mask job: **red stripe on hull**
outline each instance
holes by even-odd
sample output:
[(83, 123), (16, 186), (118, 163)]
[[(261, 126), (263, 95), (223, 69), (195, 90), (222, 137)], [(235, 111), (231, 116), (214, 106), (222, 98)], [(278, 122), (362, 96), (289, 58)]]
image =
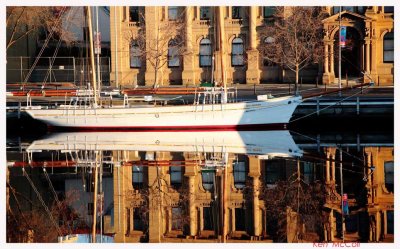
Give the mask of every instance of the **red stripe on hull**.
[(204, 132), (217, 131), (242, 131), (265, 130), (287, 130), (287, 123), (275, 123), (273, 124), (262, 124), (242, 125), (238, 125), (204, 126), (157, 126), (151, 127), (147, 126), (139, 127), (131, 127), (127, 126), (121, 127), (85, 127), (66, 127), (52, 126), (48, 126), (48, 131), (54, 131), (73, 132), (80, 131), (91, 132), (89, 131), (98, 132), (107, 132), (128, 131), (135, 132), (133, 131), (147, 132), (163, 131), (167, 132), (169, 131), (182, 132), (195, 131), (199, 132), (204, 131)]

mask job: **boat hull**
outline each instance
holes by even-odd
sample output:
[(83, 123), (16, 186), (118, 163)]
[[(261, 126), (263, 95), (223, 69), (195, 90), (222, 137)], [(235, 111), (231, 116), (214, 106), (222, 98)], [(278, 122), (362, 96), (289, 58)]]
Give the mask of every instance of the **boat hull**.
[(273, 99), (234, 103), (207, 105), (171, 106), (164, 106), (156, 107), (151, 105), (144, 107), (111, 107), (105, 108), (81, 107), (71, 106), (52, 109), (36, 108), (38, 109), (25, 109), (30, 116), (47, 124), (50, 128), (58, 130), (70, 130), (75, 131), (82, 130), (86, 131), (93, 130), (99, 131), (122, 130), (219, 130), (264, 129), (284, 129), (301, 100), (301, 97), (283, 97)]

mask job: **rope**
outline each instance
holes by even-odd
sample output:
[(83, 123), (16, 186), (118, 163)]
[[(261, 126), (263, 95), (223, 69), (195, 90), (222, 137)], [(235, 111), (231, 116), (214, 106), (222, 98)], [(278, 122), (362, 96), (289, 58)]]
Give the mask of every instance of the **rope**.
[[(311, 113), (306, 115), (293, 120), (289, 121), (289, 123), (295, 122), (297, 121), (313, 115), (317, 113), (321, 112), (336, 105), (357, 95), (363, 91), (365, 90), (363, 89), (347, 97), (342, 99), (331, 105), (329, 105), (317, 111), (315, 111)], [(372, 85), (370, 85), (365, 88), (368, 88)]]
[[(55, 200), (57, 204), (57, 206), (60, 212), (62, 212), (62, 215), (65, 220), (67, 220), (66, 213), (61, 211), (63, 210), (61, 209), (62, 205), (60, 201), (59, 200), (57, 193), (56, 193), (52, 183), (48, 174), (45, 167), (43, 167), (43, 171), (46, 178), (49, 184), (51, 190), (53, 194)], [(72, 234), (72, 230), (68, 222), (67, 223), (69, 232)]]
[(24, 80), (24, 82), (28, 82), (27, 81), (31, 75), (39, 60), (44, 51), (48, 44), (50, 40), (50, 39), (55, 31), (58, 23), (60, 22), (61, 18), (66, 10), (67, 8), (65, 5), (60, 12), (59, 16), (50, 32), (45, 41), (40, 51), (33, 64)]
[(29, 176), (26, 172), (24, 166), (22, 169), (23, 174), (27, 179), (42, 205), (48, 214), (50, 218), (51, 221), (57, 230), (57, 231), (60, 237), (61, 235), (62, 237), (62, 233), (52, 214), (45, 203), (39, 192), (32, 181)]

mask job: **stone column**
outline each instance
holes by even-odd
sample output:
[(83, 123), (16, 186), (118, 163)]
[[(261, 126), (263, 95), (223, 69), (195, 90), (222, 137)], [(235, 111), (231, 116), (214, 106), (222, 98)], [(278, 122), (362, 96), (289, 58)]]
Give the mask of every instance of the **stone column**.
[(334, 183), (336, 182), (335, 169), (335, 155), (332, 155), (331, 158), (332, 158), (331, 165), (331, 182)]
[(326, 173), (325, 171), (326, 175), (326, 183), (329, 184), (330, 182), (330, 154), (329, 152), (325, 153), (327, 154), (326, 157), (327, 158), (325, 166), (326, 166), (325, 169)]
[(161, 191), (157, 189), (158, 185), (158, 178), (161, 176), (160, 167), (148, 167), (148, 183), (155, 183), (150, 191), (149, 198), (149, 243), (157, 243), (161, 242), (162, 228), (163, 223), (161, 218), (163, 210), (162, 209), (162, 204), (163, 197)]
[[(150, 39), (147, 39), (146, 44), (146, 49), (149, 50), (155, 45), (150, 44), (150, 41), (154, 41), (156, 38), (159, 27), (158, 25), (161, 19), (158, 15), (159, 8), (163, 8), (162, 7), (150, 6), (145, 6), (145, 18), (146, 16), (145, 28), (146, 36)], [(151, 66), (149, 61), (146, 60), (145, 84), (147, 86), (152, 86), (155, 82), (155, 69)], [(161, 70), (159, 70), (158, 73), (158, 79), (162, 78), (161, 77)], [(157, 81), (160, 82), (160, 80)]]
[(375, 32), (377, 31), (373, 31), (373, 35), (371, 41), (371, 78), (377, 83), (378, 83), (377, 74), (377, 37), (375, 36)]
[(324, 62), (324, 73), (329, 73), (329, 50), (328, 45), (329, 44), (325, 43), (324, 48), (325, 57)]
[(260, 229), (261, 225), (260, 220), (259, 193), (260, 181), (259, 177), (261, 176), (261, 170), (260, 165), (261, 167), (260, 159), (254, 156), (249, 156), (249, 175), (252, 179), (253, 197), (252, 195), (253, 207), (253, 226), (254, 236), (260, 236), (261, 234)]
[(371, 62), (370, 53), (370, 40), (369, 38), (367, 39), (366, 37), (365, 46), (365, 69), (367, 73), (370, 73), (370, 60)]
[(381, 215), (379, 210), (376, 214), (376, 237), (375, 241), (380, 241), (381, 229)]
[[(189, 197), (188, 195), (189, 201), (189, 211), (189, 235), (192, 236), (196, 236), (197, 226), (197, 219), (196, 202), (195, 204), (196, 196), (196, 185), (196, 181), (195, 181), (197, 173), (197, 166), (192, 164), (188, 164), (185, 168), (185, 172), (184, 176), (187, 177), (188, 183)], [(185, 155), (185, 160), (186, 160), (190, 159), (190, 155)]]
[(334, 43), (332, 40), (329, 45), (330, 45), (330, 74), (333, 80), (335, 78), (334, 63), (334, 51), (335, 51), (334, 47)]
[(236, 222), (235, 217), (236, 219), (235, 214), (235, 207), (232, 207), (231, 212), (231, 223), (232, 225), (231, 230), (232, 232), (236, 231)]
[(131, 232), (134, 231), (134, 212), (135, 208), (131, 207), (133, 208), (130, 208), (130, 230)]
[(190, 229), (190, 236), (194, 236), (196, 235), (197, 219), (195, 201), (195, 177), (194, 175), (190, 175), (188, 180), (189, 188), (189, 209)]
[(247, 63), (246, 80), (246, 84), (259, 84), (260, 82), (259, 58), (259, 52), (257, 49), (257, 43), (256, 45), (257, 37), (256, 27), (257, 25), (257, 7), (255, 6), (250, 6), (249, 9), (249, 44), (247, 52), (248, 61)]
[(336, 219), (334, 215), (334, 211), (332, 210), (331, 209), (329, 218), (331, 231), (330, 232), (330, 238), (332, 242), (334, 238), (336, 233)]
[(193, 40), (192, 39), (193, 35), (192, 34), (192, 27), (193, 17), (194, 7), (190, 6), (186, 6), (185, 21), (185, 33), (186, 31), (185, 38), (185, 43), (187, 51), (188, 52), (184, 54), (183, 59), (183, 65), (182, 80), (183, 84), (195, 84), (194, 65)]

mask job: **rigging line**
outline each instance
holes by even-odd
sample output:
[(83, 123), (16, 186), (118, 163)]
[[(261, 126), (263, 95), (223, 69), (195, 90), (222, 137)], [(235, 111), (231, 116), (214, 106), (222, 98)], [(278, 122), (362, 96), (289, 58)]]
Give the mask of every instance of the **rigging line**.
[[(60, 201), (59, 200), (57, 193), (56, 193), (52, 183), (45, 167), (43, 167), (43, 171), (46, 178), (49, 184), (51, 190), (54, 196), (54, 198), (57, 204), (58, 210), (63, 213), (62, 214), (63, 218), (67, 221), (66, 213), (64, 212), (62, 212), (62, 205)], [(72, 234), (72, 230), (69, 223), (67, 222), (68, 229), (70, 233), (71, 234)]]
[[(310, 116), (323, 111), (334, 106), (359, 94), (366, 89), (363, 89), (351, 95), (340, 100), (333, 104), (327, 106), (317, 111), (315, 111), (311, 113), (306, 115), (293, 120), (290, 120), (289, 123), (295, 122), (299, 120), (303, 119)], [(372, 85), (369, 85), (365, 87), (368, 88)]]
[(60, 237), (61, 236), (63, 235), (58, 225), (54, 219), (54, 218), (52, 214), (48, 208), (39, 192), (32, 181), (29, 176), (26, 172), (24, 167), (22, 168), (23, 174), (27, 179), (42, 205), (48, 214), (50, 218), (51, 221), (57, 230), (57, 231)]
[(11, 183), (7, 183), (8, 187), (10, 188), (16, 202), (18, 210), (20, 213), (24, 221), (30, 230), (31, 229), (32, 229), (31, 225), (28, 222), (23, 212), (22, 213), (22, 209), (18, 199), (16, 195), (16, 191), (15, 190), (10, 184)]
[[(58, 42), (56, 49), (53, 55), (53, 56), (50, 61), (49, 68), (50, 69), (52, 68), (55, 61), (57, 55), (62, 42), (61, 36)], [(65, 29), (68, 29), (70, 25), (71, 22), (70, 21), (69, 22), (72, 11), (69, 11), (67, 16), (66, 19), (67, 26), (66, 24)], [(48, 70), (46, 74), (45, 79), (43, 81), (42, 87), (43, 89), (45, 85), (47, 81), (47, 80), (49, 77), (49, 75), (51, 80), (50, 70)]]
[[(295, 131), (291, 130), (291, 132), (295, 133), (300, 136), (302, 136), (311, 140), (315, 142), (318, 142), (318, 139), (302, 134)], [(351, 154), (349, 152), (345, 151), (344, 151), (346, 154), (354, 158), (355, 159), (360, 160), (358, 161), (364, 162), (364, 159), (361, 158)], [(340, 144), (336, 144), (336, 147), (340, 147), (342, 145)]]
[(39, 53), (29, 71), (27, 75), (24, 80), (24, 82), (25, 84), (31, 75), (39, 60), (44, 51), (48, 44), (50, 40), (50, 39), (55, 31), (58, 23), (59, 23), (63, 15), (67, 8), (65, 5), (60, 12), (59, 16), (56, 21), (56, 22), (48, 35)]

